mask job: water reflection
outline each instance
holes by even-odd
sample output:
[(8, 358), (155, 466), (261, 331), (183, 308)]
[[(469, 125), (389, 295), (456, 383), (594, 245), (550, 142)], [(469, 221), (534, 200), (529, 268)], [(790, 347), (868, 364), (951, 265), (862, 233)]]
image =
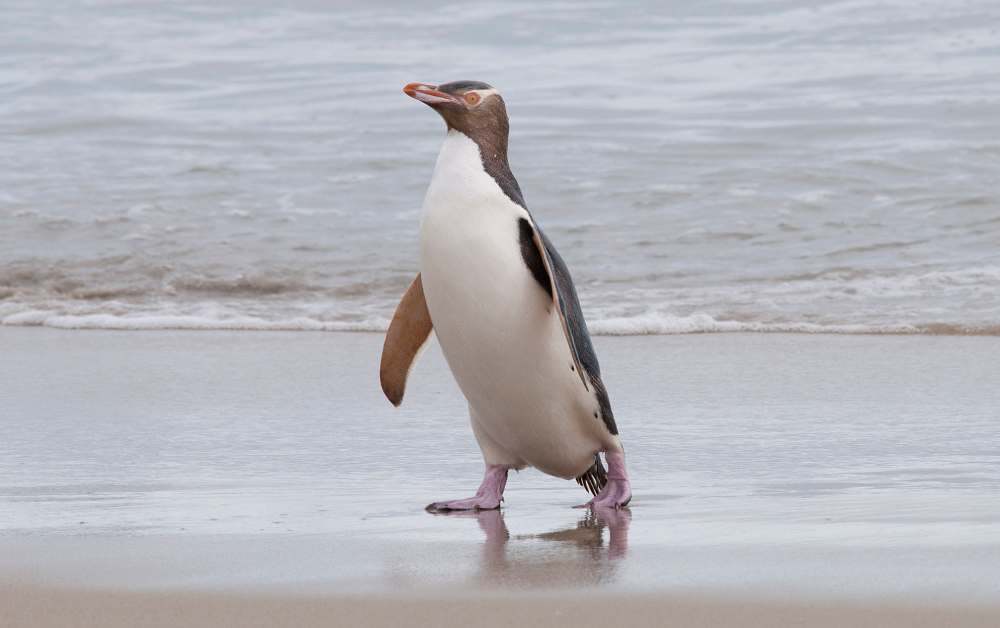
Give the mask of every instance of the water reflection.
[[(506, 525), (503, 510), (439, 513), (438, 516), (474, 518), (485, 535), (481, 568), (471, 579), (479, 585), (514, 587), (560, 587), (593, 585), (613, 580), (621, 559), (628, 554), (628, 532), (632, 515), (629, 509), (588, 508), (574, 527), (535, 534), (525, 534), (512, 537)], [(608, 540), (606, 545), (604, 530), (608, 529)]]

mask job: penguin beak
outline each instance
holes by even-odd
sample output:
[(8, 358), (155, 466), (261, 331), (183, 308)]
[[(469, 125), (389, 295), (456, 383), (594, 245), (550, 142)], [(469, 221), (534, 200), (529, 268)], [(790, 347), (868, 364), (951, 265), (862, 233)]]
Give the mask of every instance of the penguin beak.
[(433, 86), (417, 83), (413, 83), (406, 85), (403, 89), (404, 93), (411, 97), (429, 105), (433, 105), (446, 103), (461, 104), (459, 100), (449, 94), (437, 90), (437, 86)]

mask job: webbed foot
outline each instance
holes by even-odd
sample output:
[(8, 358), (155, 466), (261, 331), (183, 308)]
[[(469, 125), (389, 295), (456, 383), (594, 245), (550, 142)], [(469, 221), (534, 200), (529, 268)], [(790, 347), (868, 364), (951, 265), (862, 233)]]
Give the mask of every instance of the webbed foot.
[(508, 467), (496, 465), (488, 465), (483, 482), (479, 489), (474, 497), (464, 499), (445, 501), (431, 503), (424, 509), (428, 512), (433, 513), (461, 510), (474, 510), (472, 511), (498, 509), (503, 499), (503, 493), (507, 479)]
[(607, 482), (595, 498), (587, 504), (596, 508), (611, 508), (616, 509), (624, 507), (630, 502), (632, 495), (626, 471), (624, 452), (605, 452), (605, 458), (608, 465)]
[(425, 510), (432, 513), (442, 512), (470, 510), (474, 511), (499, 509), (500, 505), (500, 500), (488, 497), (476, 496), (464, 499), (435, 502), (428, 505)]

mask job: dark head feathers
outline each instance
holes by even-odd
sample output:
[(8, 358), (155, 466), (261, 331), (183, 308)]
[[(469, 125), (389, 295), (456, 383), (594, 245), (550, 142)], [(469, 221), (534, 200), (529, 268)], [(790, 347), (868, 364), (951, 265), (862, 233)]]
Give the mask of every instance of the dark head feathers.
[(463, 94), (468, 91), (477, 90), (491, 90), (495, 88), (483, 82), (467, 80), (459, 80), (437, 86), (439, 91), (453, 95), (458, 95)]
[(484, 168), (497, 182), (508, 198), (525, 208), (525, 203), (517, 182), (510, 170), (507, 158), (509, 123), (504, 101), (497, 90), (488, 84), (479, 81), (461, 80), (435, 86), (413, 83), (403, 89), (406, 93), (430, 106), (441, 115), (450, 130), (458, 131), (470, 138), (478, 145)]

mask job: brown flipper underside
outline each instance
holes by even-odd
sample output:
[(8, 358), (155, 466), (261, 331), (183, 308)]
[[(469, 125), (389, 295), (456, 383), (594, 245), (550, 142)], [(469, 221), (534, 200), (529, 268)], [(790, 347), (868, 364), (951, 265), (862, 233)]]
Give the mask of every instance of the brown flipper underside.
[(429, 339), (433, 327), (425, 299), (420, 274), (418, 274), (410, 286), (397, 307), (386, 336), (381, 359), (380, 372), (380, 380), (383, 392), (392, 404), (398, 407), (402, 402), (409, 373), (418, 355)]

